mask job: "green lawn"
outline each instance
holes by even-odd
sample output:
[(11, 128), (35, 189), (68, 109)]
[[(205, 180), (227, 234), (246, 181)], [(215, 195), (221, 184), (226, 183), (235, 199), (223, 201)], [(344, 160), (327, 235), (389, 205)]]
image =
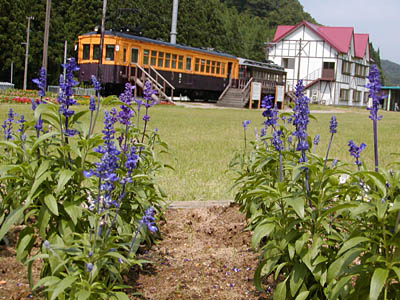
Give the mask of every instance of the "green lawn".
[[(251, 120), (248, 130), (249, 139), (254, 139), (254, 127), (260, 130), (263, 120), (261, 110), (233, 109), (215, 109), (185, 108), (178, 106), (156, 106), (151, 108), (151, 114), (150, 127), (153, 129), (157, 127), (163, 140), (168, 143), (170, 150), (170, 155), (161, 158), (175, 167), (175, 172), (167, 169), (160, 174), (158, 181), (169, 196), (169, 200), (218, 200), (233, 199), (233, 194), (229, 191), (233, 178), (233, 174), (227, 171), (229, 162), (235, 151), (243, 147), (243, 129), (241, 125), (243, 120)], [(330, 157), (351, 162), (348, 152), (347, 142), (352, 139), (359, 145), (362, 141), (368, 145), (361, 157), (369, 167), (373, 168), (373, 153), (372, 122), (368, 117), (368, 112), (364, 109), (336, 108), (346, 113), (337, 113), (338, 127), (338, 133), (334, 138)], [(378, 129), (380, 164), (385, 167), (394, 160), (390, 153), (397, 152), (400, 139), (400, 114), (393, 112), (381, 112), (383, 120), (379, 122)], [(314, 114), (317, 120), (311, 120), (309, 133), (312, 137), (317, 133), (321, 134), (321, 142), (316, 152), (324, 156), (329, 138), (329, 121), (332, 113), (322, 113), (319, 107), (319, 112)], [(1, 123), (6, 117), (7, 111), (10, 106), (18, 113), (24, 113), (27, 119), (30, 114), (30, 106), (2, 104), (0, 108)], [(98, 130), (102, 126), (100, 116)], [(327, 107), (326, 110), (333, 110), (335, 107)]]

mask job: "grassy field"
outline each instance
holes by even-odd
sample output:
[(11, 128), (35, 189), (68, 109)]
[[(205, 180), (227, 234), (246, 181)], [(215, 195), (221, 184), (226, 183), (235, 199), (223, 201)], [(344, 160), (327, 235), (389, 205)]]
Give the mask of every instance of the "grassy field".
[[(162, 157), (163, 161), (167, 162), (174, 167), (175, 171), (165, 169), (159, 177), (158, 181), (169, 196), (169, 200), (224, 200), (233, 198), (233, 193), (229, 191), (233, 180), (233, 174), (228, 171), (228, 165), (235, 151), (243, 148), (243, 129), (241, 125), (243, 120), (251, 120), (248, 130), (248, 139), (254, 139), (254, 126), (259, 130), (263, 121), (261, 110), (233, 109), (216, 109), (184, 108), (180, 106), (156, 106), (151, 108), (151, 114), (150, 127), (153, 129), (157, 127), (163, 140), (168, 143), (170, 150), (170, 155)], [(312, 137), (317, 133), (321, 134), (321, 142), (316, 152), (324, 156), (329, 138), (329, 121), (332, 114), (336, 115), (338, 122), (338, 133), (334, 138), (330, 157), (350, 162), (347, 143), (352, 138), (358, 145), (362, 142), (366, 143), (367, 147), (361, 155), (363, 161), (371, 168), (373, 167), (373, 149), (372, 122), (368, 117), (368, 112), (364, 109), (324, 107), (311, 107), (317, 120), (311, 120), (309, 133)], [(398, 148), (400, 140), (400, 114), (393, 112), (381, 112), (383, 119), (378, 125), (379, 153), (380, 166), (386, 166), (394, 160), (390, 153), (399, 152)], [(5, 119), (9, 107), (13, 108), (16, 112), (25, 114), (26, 119), (31, 114), (29, 105), (19, 105), (1, 104), (0, 109), (0, 117), (1, 121)], [(102, 126), (100, 117), (98, 129)]]

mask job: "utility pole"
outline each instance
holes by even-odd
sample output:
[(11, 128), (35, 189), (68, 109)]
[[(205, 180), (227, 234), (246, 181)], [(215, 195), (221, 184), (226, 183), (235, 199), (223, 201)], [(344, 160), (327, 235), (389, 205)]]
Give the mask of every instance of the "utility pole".
[(101, 23), (101, 28), (100, 47), (100, 54), (98, 67), (97, 74), (98, 80), (101, 84), (101, 67), (103, 55), (104, 42), (105, 26), (106, 11), (107, 5), (107, 0), (103, 0), (102, 18)]
[(11, 67), (10, 80), (11, 85), (13, 82), (13, 68), (14, 64), (12, 60), (11, 65)]
[(35, 18), (31, 16), (27, 16), (29, 17), (26, 17), (28, 22), (27, 24), (26, 41), (25, 46), (26, 44), (25, 59), (24, 75), (23, 90), (26, 90), (27, 84), (27, 77), (28, 65), (29, 47), (29, 42), (30, 24), (30, 20)]
[(173, 4), (172, 19), (171, 29), (170, 38), (170, 43), (172, 44), (176, 44), (177, 26), (178, 5), (179, 0), (173, 0)]
[(43, 55), (42, 66), (46, 71), (46, 78), (47, 76), (47, 72), (48, 52), (48, 48), (49, 32), (50, 16), (51, 4), (51, 0), (47, 0), (46, 3), (46, 8), (45, 27), (44, 35), (43, 48)]
[[(66, 64), (67, 60), (67, 40), (65, 40), (64, 49), (64, 62), (63, 60), (64, 65)], [(64, 80), (66, 76), (66, 68), (64, 68), (63, 76)]]

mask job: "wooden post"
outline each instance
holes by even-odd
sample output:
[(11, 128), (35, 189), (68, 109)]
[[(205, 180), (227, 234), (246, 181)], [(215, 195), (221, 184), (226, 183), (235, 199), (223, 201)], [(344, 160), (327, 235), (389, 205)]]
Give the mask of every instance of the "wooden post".
[(45, 26), (44, 36), (43, 47), (43, 56), (42, 65), (45, 70), (46, 70), (46, 78), (47, 76), (47, 72), (48, 52), (48, 46), (49, 34), (50, 18), (51, 4), (51, 0), (47, 0), (46, 3), (46, 7)]
[(252, 109), (252, 85), (250, 82), (250, 87), (249, 102), (249, 109)]

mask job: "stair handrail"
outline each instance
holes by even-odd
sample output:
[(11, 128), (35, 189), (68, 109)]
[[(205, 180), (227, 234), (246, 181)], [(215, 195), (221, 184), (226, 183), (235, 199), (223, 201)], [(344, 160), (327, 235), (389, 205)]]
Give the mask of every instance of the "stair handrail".
[(245, 105), (249, 97), (250, 91), (250, 84), (254, 81), (254, 77), (251, 77), (242, 90), (242, 101), (241, 101), (243, 105)]
[[(322, 72), (322, 68), (319, 68), (308, 74), (301, 80), (306, 81), (312, 81), (319, 78), (320, 77), (321, 77)], [(307, 84), (306, 82), (305, 84)]]
[(227, 86), (226, 86), (224, 90), (219, 97), (218, 100), (219, 101), (222, 99), (230, 88), (232, 83), (232, 79), (230, 77), (230, 79)]
[[(172, 91), (172, 96), (170, 97), (169, 98), (163, 90), (163, 86), (148, 73), (144, 68), (139, 65), (135, 63), (134, 65), (139, 69), (141, 70), (143, 74), (145, 74), (147, 79), (151, 79), (150, 80), (155, 86), (155, 87), (159, 93), (161, 93), (169, 102), (174, 103), (173, 100), (173, 91), (174, 89), (170, 90)], [(137, 75), (135, 80), (135, 82), (137, 78), (138, 80)]]
[(175, 90), (175, 87), (166, 79), (155, 69), (150, 65), (151, 66), (149, 66), (152, 71), (158, 75), (156, 76), (159, 76), (163, 81), (164, 82), (172, 89)]

